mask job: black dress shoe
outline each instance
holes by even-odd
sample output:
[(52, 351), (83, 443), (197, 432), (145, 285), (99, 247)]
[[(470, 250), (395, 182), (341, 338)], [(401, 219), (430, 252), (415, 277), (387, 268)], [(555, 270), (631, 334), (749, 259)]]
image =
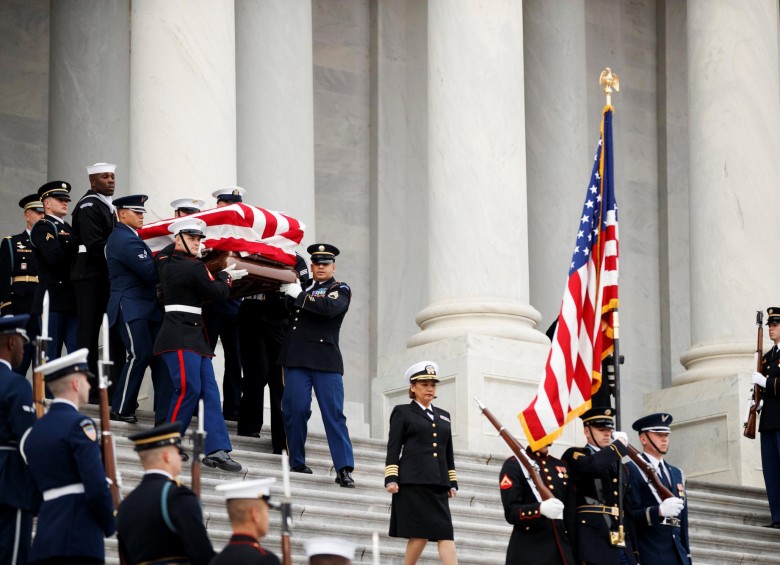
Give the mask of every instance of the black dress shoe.
[(336, 477), (335, 482), (339, 484), (341, 487), (348, 488), (355, 488), (355, 483), (350, 473), (350, 468), (344, 467), (338, 471)]
[(313, 474), (313, 472), (309, 467), (304, 464), (305, 465), (301, 465), (291, 468), (291, 472), (301, 473), (306, 474)]
[(245, 437), (260, 438), (262, 434), (258, 431), (259, 432), (240, 433), (242, 432), (237, 433), (238, 436)]
[(767, 528), (780, 529), (780, 523), (776, 522), (772, 522), (772, 523), (764, 525), (763, 527)]
[(186, 462), (190, 459), (188, 454), (187, 453), (182, 451), (180, 454), (182, 461), (182, 462)]
[(127, 423), (137, 423), (137, 417), (133, 414), (127, 415), (123, 415), (111, 410), (110, 413), (110, 419), (114, 421), (119, 421)]

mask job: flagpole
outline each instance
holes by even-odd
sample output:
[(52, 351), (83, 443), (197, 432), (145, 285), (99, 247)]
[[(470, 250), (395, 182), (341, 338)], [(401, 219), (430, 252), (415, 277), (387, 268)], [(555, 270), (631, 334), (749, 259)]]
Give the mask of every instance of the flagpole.
[(620, 370), (619, 335), (619, 320), (618, 309), (614, 309), (612, 313), (613, 317), (613, 323), (614, 349), (612, 355), (614, 378), (615, 412), (615, 425), (617, 430), (622, 430), (621, 421), (622, 414), (621, 405)]

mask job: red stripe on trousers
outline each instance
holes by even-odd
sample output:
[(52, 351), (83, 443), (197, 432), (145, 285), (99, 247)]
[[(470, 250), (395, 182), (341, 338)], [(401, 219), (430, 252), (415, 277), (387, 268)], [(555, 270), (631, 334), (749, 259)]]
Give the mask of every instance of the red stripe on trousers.
[(185, 395), (186, 391), (186, 371), (183, 356), (183, 350), (178, 350), (177, 352), (179, 360), (180, 369), (181, 391), (175, 407), (173, 412), (171, 421), (175, 422), (179, 410)]

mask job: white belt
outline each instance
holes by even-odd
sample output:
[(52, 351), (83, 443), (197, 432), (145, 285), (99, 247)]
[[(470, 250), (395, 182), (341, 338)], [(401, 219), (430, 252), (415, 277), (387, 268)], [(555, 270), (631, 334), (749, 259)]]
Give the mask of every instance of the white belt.
[(200, 315), (203, 310), (199, 307), (184, 305), (179, 305), (175, 304), (173, 305), (165, 305), (165, 312), (183, 312)]
[(78, 248), (78, 253), (87, 253), (87, 249), (85, 245), (79, 245)]
[(7, 451), (17, 451), (18, 449), (17, 447), (13, 446), (0, 446), (0, 451), (6, 450)]
[(42, 493), (44, 501), (50, 501), (66, 495), (84, 493), (85, 489), (83, 483), (73, 483), (65, 486), (47, 490)]
[(265, 293), (261, 293), (259, 294), (250, 295), (245, 297), (244, 298), (244, 299), (251, 300), (266, 300)]

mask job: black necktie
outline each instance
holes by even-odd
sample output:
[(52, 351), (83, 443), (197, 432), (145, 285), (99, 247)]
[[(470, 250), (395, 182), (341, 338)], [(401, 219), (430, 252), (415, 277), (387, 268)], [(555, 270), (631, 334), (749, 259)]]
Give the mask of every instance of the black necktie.
[(434, 418), (434, 414), (432, 410), (426, 407), (425, 412), (432, 421)]
[(659, 474), (661, 478), (663, 483), (669, 488), (671, 488), (671, 481), (670, 476), (663, 462), (659, 462)]

